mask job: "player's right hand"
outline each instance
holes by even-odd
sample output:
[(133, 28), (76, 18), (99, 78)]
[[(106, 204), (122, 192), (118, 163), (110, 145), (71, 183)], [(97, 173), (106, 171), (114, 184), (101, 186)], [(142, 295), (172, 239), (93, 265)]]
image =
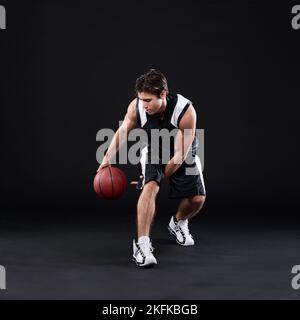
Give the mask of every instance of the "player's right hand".
[(108, 160), (103, 160), (98, 169), (97, 168), (97, 172), (98, 172), (102, 169), (106, 167), (110, 166), (110, 164)]

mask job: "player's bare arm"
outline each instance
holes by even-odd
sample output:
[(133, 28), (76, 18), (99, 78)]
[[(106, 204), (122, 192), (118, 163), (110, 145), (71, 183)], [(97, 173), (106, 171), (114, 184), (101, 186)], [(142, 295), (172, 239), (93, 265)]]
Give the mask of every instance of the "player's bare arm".
[(101, 170), (101, 169), (110, 165), (111, 160), (121, 148), (126, 140), (129, 132), (136, 127), (137, 121), (135, 107), (136, 103), (136, 99), (134, 99), (129, 105), (127, 109), (127, 112), (122, 123), (122, 124), (118, 129), (114, 136), (108, 149), (103, 159), (103, 160), (98, 169), (97, 172)]
[(169, 178), (182, 164), (185, 160), (188, 154), (188, 152), (191, 146), (195, 136), (196, 126), (196, 111), (191, 103), (186, 112), (182, 118), (179, 124), (179, 129), (177, 134), (175, 138), (175, 152), (173, 157), (167, 164), (165, 168), (165, 178)]

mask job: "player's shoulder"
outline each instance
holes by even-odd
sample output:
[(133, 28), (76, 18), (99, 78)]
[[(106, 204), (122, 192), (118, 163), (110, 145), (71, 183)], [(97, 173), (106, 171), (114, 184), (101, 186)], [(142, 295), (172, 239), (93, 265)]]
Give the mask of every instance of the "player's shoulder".
[(137, 100), (139, 99), (135, 98), (134, 99), (130, 101), (128, 105), (128, 109), (132, 111), (135, 110), (137, 102)]
[(192, 104), (192, 100), (188, 98), (184, 95), (180, 93), (176, 93), (177, 99), (177, 104)]
[[(181, 114), (186, 113), (187, 109), (194, 109), (193, 102), (193, 101), (182, 94), (181, 93), (177, 93), (170, 96), (173, 98), (171, 98), (173, 102), (174, 107), (174, 111), (179, 114)], [(182, 118), (182, 115), (181, 116)]]
[(178, 96), (177, 103), (177, 107), (180, 111), (181, 109), (182, 117), (189, 118), (187, 117), (192, 117), (192, 118), (196, 116), (196, 112), (193, 101), (185, 96), (179, 93), (177, 93), (177, 98)]
[(131, 100), (128, 106), (127, 111), (128, 114), (134, 116), (136, 115), (136, 108), (137, 100), (139, 99), (135, 98), (132, 100)]

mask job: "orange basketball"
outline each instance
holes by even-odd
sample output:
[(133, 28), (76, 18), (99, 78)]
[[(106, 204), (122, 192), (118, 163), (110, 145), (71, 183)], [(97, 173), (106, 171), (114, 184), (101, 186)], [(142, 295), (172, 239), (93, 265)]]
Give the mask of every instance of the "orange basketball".
[(127, 180), (126, 176), (123, 171), (115, 167), (108, 166), (100, 170), (96, 175), (93, 183), (94, 189), (98, 197), (108, 199), (115, 199), (119, 198), (124, 194), (126, 190)]

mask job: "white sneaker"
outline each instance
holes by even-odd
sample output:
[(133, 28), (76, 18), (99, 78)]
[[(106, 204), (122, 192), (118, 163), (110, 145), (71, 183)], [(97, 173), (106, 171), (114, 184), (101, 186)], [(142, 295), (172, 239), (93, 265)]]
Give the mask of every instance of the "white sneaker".
[(174, 217), (175, 216), (172, 216), (168, 227), (169, 231), (176, 237), (176, 242), (181, 245), (184, 246), (190, 246), (194, 245), (194, 240), (192, 236), (189, 231), (188, 224), (188, 219), (184, 220), (179, 220), (178, 223)]
[(150, 241), (149, 237), (145, 236), (141, 236), (143, 237), (140, 237), (137, 243), (133, 239), (133, 259), (132, 259), (136, 264), (137, 266), (144, 267), (149, 267), (153, 266), (157, 264), (157, 260), (156, 259), (152, 253), (154, 250)]

